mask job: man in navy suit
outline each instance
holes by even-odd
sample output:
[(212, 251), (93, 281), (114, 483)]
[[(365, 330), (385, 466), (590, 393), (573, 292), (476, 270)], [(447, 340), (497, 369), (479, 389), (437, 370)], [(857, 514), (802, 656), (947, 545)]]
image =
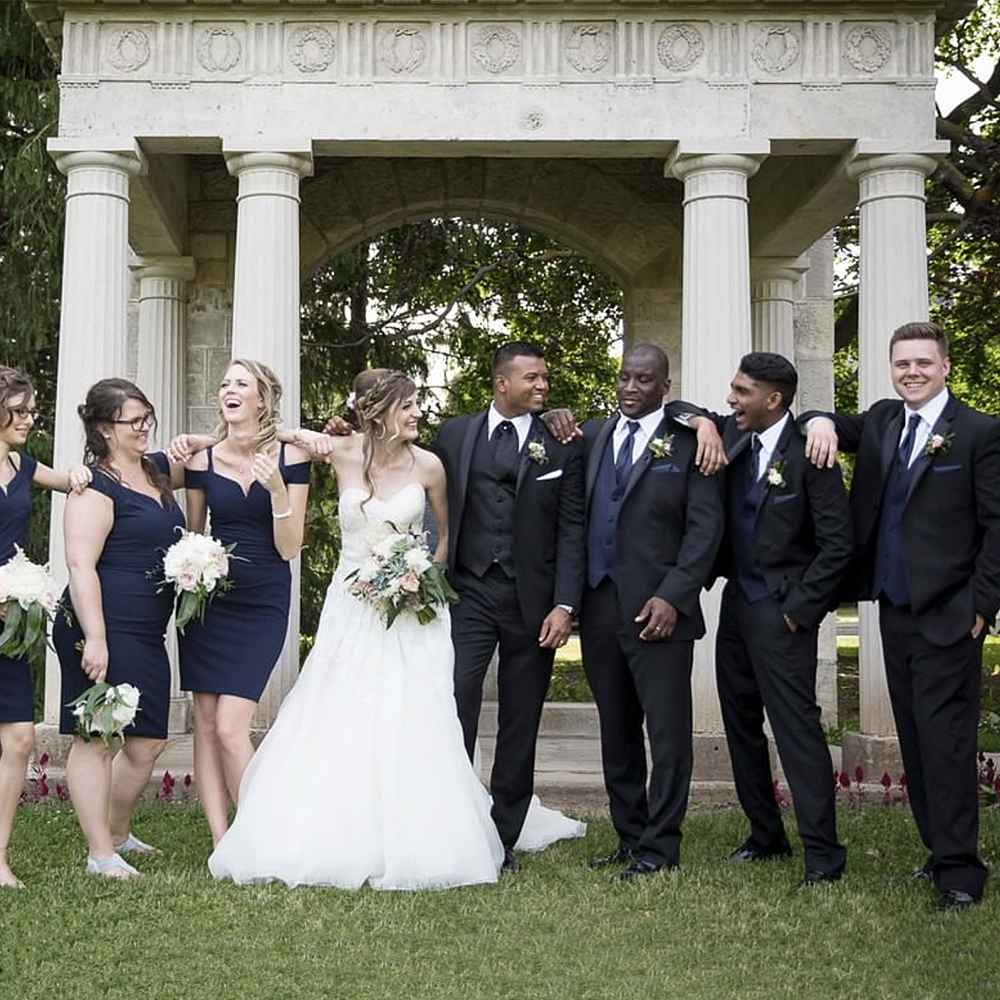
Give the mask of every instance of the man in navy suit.
[(473, 757), (485, 675), (495, 648), (499, 645), (498, 684), (498, 731), (491, 778), (493, 817), (505, 849), (504, 869), (517, 868), (513, 849), (521, 830), (532, 793), (537, 732), (556, 650), (568, 640), (574, 615), (579, 611), (584, 569), (583, 472), (580, 441), (560, 442), (549, 433), (539, 416), (548, 390), (548, 374), (542, 351), (530, 344), (510, 343), (496, 350), (493, 360), (493, 401), (486, 411), (445, 421), (434, 445), (447, 471), (449, 516), (449, 565), (451, 581), (461, 599), (451, 612), (455, 662), (455, 697), (469, 755)]
[[(694, 643), (705, 631), (699, 600), (722, 534), (722, 505), (718, 481), (700, 474), (696, 464), (698, 445), (694, 432), (676, 425), (662, 404), (670, 386), (668, 358), (660, 348), (644, 343), (625, 352), (617, 383), (618, 414), (608, 419), (589, 421), (582, 426), (586, 462), (587, 562), (580, 628), (584, 666), (599, 712), (603, 768), (618, 845), (609, 856), (596, 859), (591, 866), (626, 865), (615, 877), (629, 882), (678, 865), (682, 822), (686, 810), (692, 765), (691, 675)], [(652, 764), (648, 790), (644, 721), (649, 740)]]
[(981, 689), (981, 659), (986, 623), (993, 620), (1000, 605), (1000, 422), (958, 403), (945, 386), (950, 368), (947, 337), (934, 323), (914, 322), (898, 327), (890, 340), (890, 368), (897, 400), (880, 400), (859, 416), (835, 414), (809, 421), (809, 454), (819, 463), (830, 461), (837, 448), (858, 454), (850, 496), (857, 544), (852, 579), (855, 596), (879, 601), (881, 635), (887, 678), (916, 826), (930, 855), (922, 871), (932, 877), (939, 894), (937, 906), (943, 910), (969, 907), (980, 900), (988, 872), (977, 854), (978, 821), (976, 739)]
[(716, 643), (718, 689), (738, 797), (750, 823), (750, 837), (730, 855), (729, 861), (744, 862), (792, 855), (775, 797), (763, 717), (766, 710), (792, 794), (797, 824), (805, 855), (804, 887), (839, 879), (847, 854), (837, 839), (832, 765), (815, 696), (818, 626), (835, 603), (835, 594), (852, 553), (851, 513), (839, 466), (815, 468), (805, 456), (805, 439), (791, 419), (790, 408), (799, 382), (794, 366), (780, 354), (757, 352), (744, 356), (730, 386), (731, 416), (710, 415), (721, 432), (729, 464), (726, 473), (726, 531), (714, 574), (726, 577)]

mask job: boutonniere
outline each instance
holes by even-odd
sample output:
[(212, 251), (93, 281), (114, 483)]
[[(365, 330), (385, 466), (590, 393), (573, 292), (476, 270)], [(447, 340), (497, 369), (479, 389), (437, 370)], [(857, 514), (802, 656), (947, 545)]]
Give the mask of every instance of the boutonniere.
[(527, 455), (530, 460), (541, 466), (547, 465), (549, 459), (543, 441), (536, 439), (529, 442), (527, 446)]
[(786, 485), (786, 481), (784, 475), (786, 464), (784, 460), (770, 463), (765, 473), (767, 485), (776, 489), (783, 489)]
[(923, 452), (924, 456), (931, 458), (937, 455), (943, 455), (947, 454), (954, 440), (954, 433), (950, 433), (946, 435), (934, 434), (932, 433), (928, 439)]
[(665, 435), (667, 436), (653, 438), (648, 443), (648, 449), (654, 458), (661, 459), (671, 456), (673, 451), (674, 435)]

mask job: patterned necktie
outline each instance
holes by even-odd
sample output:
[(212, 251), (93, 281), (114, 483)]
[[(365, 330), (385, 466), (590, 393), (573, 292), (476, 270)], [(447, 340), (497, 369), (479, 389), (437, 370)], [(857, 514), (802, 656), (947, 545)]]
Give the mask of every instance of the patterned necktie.
[(630, 419), (627, 423), (628, 436), (625, 441), (621, 444), (615, 462), (615, 477), (616, 487), (620, 487), (627, 482), (633, 465), (632, 454), (635, 435), (641, 425), (636, 421)]

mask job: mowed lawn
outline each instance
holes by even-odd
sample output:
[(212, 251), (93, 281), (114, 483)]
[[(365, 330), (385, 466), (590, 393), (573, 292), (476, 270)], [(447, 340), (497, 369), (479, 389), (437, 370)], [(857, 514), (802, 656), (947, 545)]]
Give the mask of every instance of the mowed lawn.
[[(10, 859), (29, 886), (26, 891), (0, 891), (0, 997), (88, 1000), (343, 998), (347, 1000), (503, 1000), (627, 998), (638, 1000), (822, 1000), (828, 998), (923, 1000), (996, 1000), (1000, 995), (1000, 896), (964, 913), (934, 914), (932, 888), (907, 876), (925, 860), (907, 811), (897, 808), (841, 809), (839, 826), (850, 852), (848, 873), (839, 885), (795, 893), (802, 861), (729, 866), (720, 860), (746, 836), (742, 818), (734, 812), (694, 814), (687, 820), (683, 869), (637, 885), (620, 886), (586, 867), (586, 860), (614, 845), (608, 820), (591, 817), (589, 835), (526, 858), (522, 871), (496, 885), (420, 894), (215, 884), (204, 867), (210, 844), (200, 814), (191, 806), (146, 805), (137, 816), (135, 832), (163, 848), (162, 856), (142, 862), (147, 878), (122, 885), (83, 874), (84, 848), (71, 810), (61, 805), (23, 807), (16, 824)], [(1000, 862), (1000, 811), (992, 805), (982, 812), (983, 857), (995, 868)]]

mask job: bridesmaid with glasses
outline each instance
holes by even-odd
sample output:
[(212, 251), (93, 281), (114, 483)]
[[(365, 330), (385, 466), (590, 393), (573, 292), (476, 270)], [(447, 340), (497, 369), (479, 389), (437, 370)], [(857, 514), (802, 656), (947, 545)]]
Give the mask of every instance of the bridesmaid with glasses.
[[(64, 492), (73, 487), (82, 490), (89, 480), (89, 472), (82, 467), (75, 468), (70, 475), (59, 473), (32, 458), (23, 451), (27, 438), (39, 419), (33, 385), (25, 373), (0, 365), (0, 565), (15, 555), (15, 546), (24, 548), (27, 541), (33, 487)], [(22, 887), (22, 883), (12, 871), (7, 858), (9, 840), (31, 753), (34, 746), (34, 702), (29, 657), (12, 658), (0, 655), (0, 887)]]

